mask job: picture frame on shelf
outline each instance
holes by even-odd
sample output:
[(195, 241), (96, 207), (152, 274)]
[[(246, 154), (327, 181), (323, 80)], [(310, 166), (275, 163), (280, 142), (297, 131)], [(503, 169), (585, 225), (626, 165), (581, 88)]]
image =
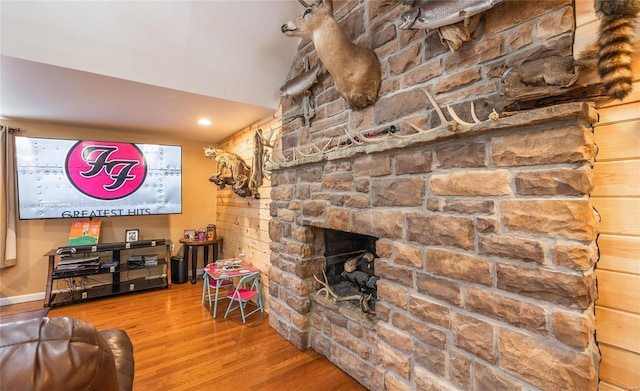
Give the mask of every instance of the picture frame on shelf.
[(196, 230), (194, 229), (185, 229), (184, 232), (184, 239), (189, 240), (195, 240), (196, 238)]
[(208, 224), (206, 230), (206, 240), (212, 240), (216, 239), (216, 225), (214, 224)]
[(139, 240), (139, 229), (127, 229), (125, 232), (125, 242), (128, 243), (135, 242)]

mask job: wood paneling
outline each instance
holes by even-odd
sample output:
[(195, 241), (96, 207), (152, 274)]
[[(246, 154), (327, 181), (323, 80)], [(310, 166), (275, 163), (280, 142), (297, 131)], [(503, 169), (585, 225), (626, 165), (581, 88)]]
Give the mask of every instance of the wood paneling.
[[(244, 198), (237, 195), (228, 187), (223, 190), (218, 190), (216, 198), (216, 224), (220, 235), (224, 238), (223, 253), (224, 257), (236, 256), (241, 253), (245, 254), (247, 259), (263, 273), (261, 283), (264, 289), (266, 307), (269, 307), (268, 283), (268, 268), (270, 264), (270, 251), (269, 222), (271, 217), (269, 208), (271, 185), (269, 181), (265, 178), (259, 190), (260, 198), (248, 197)], [(218, 143), (217, 148), (234, 153), (243, 158), (250, 167), (253, 160), (255, 126), (251, 126)], [(273, 118), (267, 119), (260, 125), (260, 129), (267, 129), (262, 133), (269, 133), (280, 126), (280, 116)]]
[[(600, 367), (600, 391), (620, 391), (640, 388), (640, 307), (640, 82), (640, 57), (636, 53), (633, 65), (634, 90), (624, 101), (612, 100), (598, 104), (599, 122), (595, 127), (595, 141), (599, 149), (594, 168), (594, 186), (591, 201), (601, 216), (598, 243), (600, 254), (597, 270), (599, 299), (596, 303), (596, 336), (602, 356)], [(599, 21), (593, 12), (593, 0), (575, 0), (576, 18), (576, 29), (574, 51), (576, 55), (596, 40)], [(581, 82), (592, 83), (599, 82), (598, 73), (590, 70), (580, 77)], [(636, 25), (633, 45), (635, 52), (640, 52), (640, 25)]]
[(596, 317), (598, 341), (613, 346), (622, 347), (626, 350), (640, 355), (640, 315), (603, 307), (596, 307)]
[(601, 216), (601, 222), (599, 227), (600, 233), (619, 235), (640, 236), (640, 198), (592, 198), (591, 200), (593, 205)]
[[(637, 81), (640, 80), (640, 75), (636, 74), (634, 76), (635, 83), (633, 83), (632, 90), (628, 96), (624, 100), (624, 104), (629, 104), (633, 102), (640, 102), (640, 82)], [(604, 102), (599, 104), (599, 113), (603, 111), (603, 109), (611, 107), (617, 107), (622, 105), (619, 100), (609, 100), (608, 102)], [(636, 71), (640, 70), (640, 64), (634, 64), (634, 68), (632, 68), (632, 71)], [(614, 121), (618, 121), (620, 120), (614, 117)], [(640, 44), (636, 49), (636, 50), (640, 49)], [(634, 116), (630, 118), (635, 118)]]
[(605, 124), (616, 123), (625, 121), (636, 120), (638, 117), (638, 113), (640, 113), (640, 102), (631, 102), (633, 103), (622, 104), (615, 106), (610, 107), (600, 110), (598, 110), (600, 123)]
[[(600, 250), (600, 258), (597, 265), (597, 269), (616, 271), (632, 274), (640, 274), (640, 237), (634, 237), (602, 234), (598, 238), (597, 242)], [(600, 292), (603, 292), (603, 286), (600, 286)]]
[(596, 162), (601, 162), (631, 159), (640, 159), (640, 120), (636, 120), (610, 125), (598, 126), (595, 135), (595, 141), (599, 149), (596, 158)]
[[(631, 390), (640, 384), (640, 359), (640, 355), (602, 343), (599, 346), (602, 358), (600, 365), (600, 377), (602, 381), (622, 388), (625, 390)], [(600, 390), (606, 389), (601, 387)]]
[(608, 287), (604, 290), (600, 290), (598, 299), (595, 303), (599, 306), (631, 312), (636, 314), (640, 314), (640, 275), (631, 275), (624, 273), (601, 270), (596, 270), (598, 285)]
[(624, 389), (610, 384), (611, 383), (607, 383), (602, 380), (601, 381), (599, 384), (599, 391), (628, 391), (628, 389)]
[(640, 160), (628, 160), (624, 161), (604, 162), (595, 165), (594, 170), (594, 191), (590, 194), (594, 197), (633, 197), (640, 193)]
[(592, 0), (575, 0), (575, 8), (576, 22), (576, 26), (581, 26), (588, 23), (596, 21), (595, 16), (594, 9), (594, 5)]
[(596, 322), (598, 329), (598, 341), (609, 345), (622, 347), (626, 350), (640, 355), (640, 315), (622, 311), (615, 310), (608, 308), (596, 306)]

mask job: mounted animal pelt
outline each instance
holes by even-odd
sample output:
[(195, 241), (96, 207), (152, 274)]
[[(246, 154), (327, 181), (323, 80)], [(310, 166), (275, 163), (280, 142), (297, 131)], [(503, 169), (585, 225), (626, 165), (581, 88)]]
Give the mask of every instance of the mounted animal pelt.
[(640, 0), (595, 0), (594, 6), (597, 16), (601, 19), (597, 44), (599, 53), (598, 64), (598, 71), (608, 96), (618, 99), (623, 99), (632, 91), (633, 79), (632, 65), (633, 49), (632, 40), (636, 18), (640, 12)]
[(377, 101), (381, 82), (381, 66), (377, 56), (373, 50), (356, 45), (349, 39), (333, 15), (333, 4), (331, 0), (317, 0), (310, 6), (303, 1), (299, 0), (302, 5), (306, 8), (302, 15), (282, 25), (280, 30), (286, 35), (292, 37), (301, 37), (311, 40), (322, 63), (333, 78), (336, 90), (348, 103), (353, 109), (363, 109)]
[[(211, 147), (204, 147), (204, 154), (206, 158), (213, 159), (218, 163), (218, 172), (209, 176), (209, 181), (214, 183), (222, 190), (228, 185), (232, 185), (232, 190), (238, 195), (242, 197), (246, 197), (253, 194), (257, 194), (257, 189), (251, 181), (251, 170), (241, 157), (236, 154), (219, 149)], [(226, 170), (227, 175), (223, 176)]]

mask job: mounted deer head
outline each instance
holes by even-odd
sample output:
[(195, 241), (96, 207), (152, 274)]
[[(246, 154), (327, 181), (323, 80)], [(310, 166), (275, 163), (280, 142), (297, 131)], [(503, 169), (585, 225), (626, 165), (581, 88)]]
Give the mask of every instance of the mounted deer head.
[(333, 5), (331, 0), (316, 0), (314, 4), (309, 7), (304, 1), (299, 0), (306, 8), (302, 15), (282, 25), (281, 30), (285, 35), (292, 37), (300, 37), (310, 39), (313, 43), (320, 59), (333, 78), (336, 90), (348, 103), (353, 109), (361, 109), (373, 103), (377, 100), (381, 82), (381, 70), (378, 58), (373, 50), (356, 45), (352, 43), (333, 16)]

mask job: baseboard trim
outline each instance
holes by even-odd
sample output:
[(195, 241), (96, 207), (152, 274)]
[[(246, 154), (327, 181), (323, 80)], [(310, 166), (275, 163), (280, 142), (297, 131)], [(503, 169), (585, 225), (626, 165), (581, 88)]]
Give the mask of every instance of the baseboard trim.
[(36, 293), (24, 295), (15, 296), (7, 297), (0, 298), (0, 306), (3, 306), (16, 304), (35, 301), (44, 300), (45, 295), (44, 291), (39, 293)]

